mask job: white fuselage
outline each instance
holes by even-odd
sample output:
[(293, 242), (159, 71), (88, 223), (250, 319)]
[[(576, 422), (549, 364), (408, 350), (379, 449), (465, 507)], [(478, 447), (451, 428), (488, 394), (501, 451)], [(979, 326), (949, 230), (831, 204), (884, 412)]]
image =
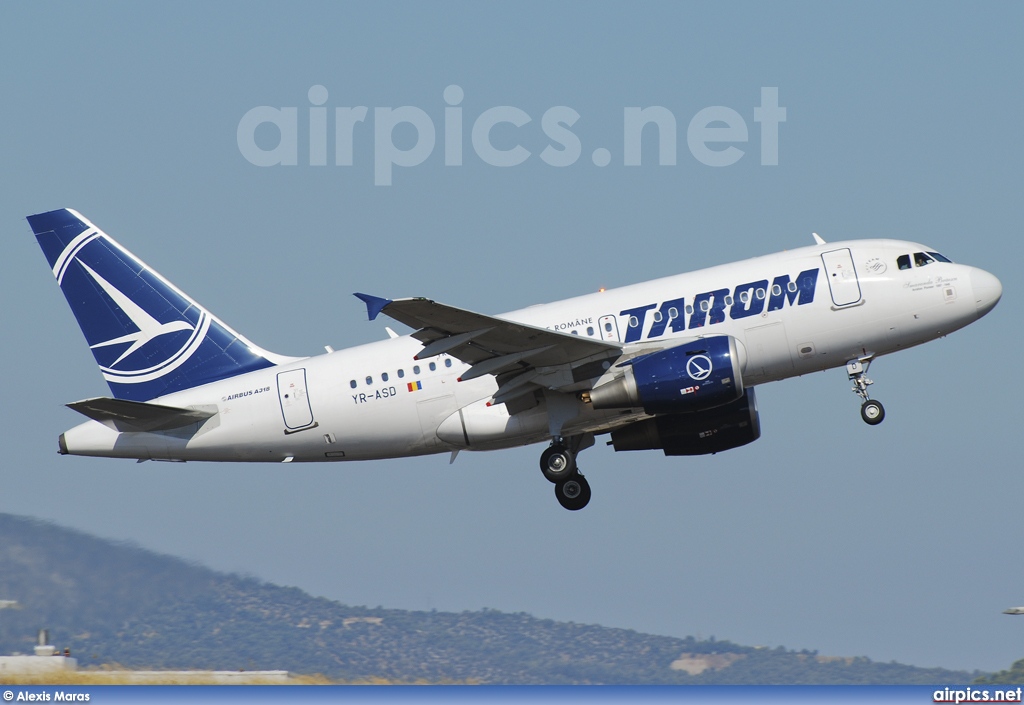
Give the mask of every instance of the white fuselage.
[[(699, 336), (729, 335), (737, 339), (743, 352), (743, 383), (746, 387), (844, 365), (850, 360), (875, 357), (935, 339), (971, 323), (990, 309), (987, 273), (970, 266), (937, 261), (921, 267), (898, 269), (897, 257), (930, 249), (919, 244), (890, 240), (868, 240), (815, 245), (507, 313), (498, 317), (570, 334), (624, 343), (624, 351), (666, 346)], [(307, 358), (164, 396), (151, 403), (217, 412), (206, 421), (162, 433), (118, 432), (111, 422), (88, 421), (61, 436), (63, 453), (147, 459), (280, 462), (372, 459), (513, 446), (542, 441), (551, 437), (545, 401), (511, 416), (504, 404), (487, 405), (498, 386), (490, 375), (459, 382), (468, 365), (445, 355), (416, 361), (423, 344), (408, 335)], [(643, 411), (598, 411), (574, 396), (575, 415), (562, 426), (562, 434), (600, 433), (644, 417)], [(811, 301), (802, 288), (784, 286), (809, 270), (817, 270)]]

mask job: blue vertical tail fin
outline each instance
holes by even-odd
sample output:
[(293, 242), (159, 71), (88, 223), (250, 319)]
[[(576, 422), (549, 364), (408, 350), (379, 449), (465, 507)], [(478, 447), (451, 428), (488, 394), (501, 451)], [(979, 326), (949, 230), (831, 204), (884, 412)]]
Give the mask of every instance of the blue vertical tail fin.
[(292, 359), (274, 355), (250, 343), (72, 209), (62, 209), (27, 217), (28, 221), (79, 324), (114, 398), (142, 401), (271, 366)]

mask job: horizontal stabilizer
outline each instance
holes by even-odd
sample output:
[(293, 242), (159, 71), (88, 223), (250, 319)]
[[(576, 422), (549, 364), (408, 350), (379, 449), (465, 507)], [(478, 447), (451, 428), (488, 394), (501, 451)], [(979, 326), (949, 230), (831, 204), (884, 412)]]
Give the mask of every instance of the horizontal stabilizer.
[(133, 431), (144, 432), (170, 430), (203, 421), (215, 415), (216, 412), (181, 408), (134, 401), (102, 397), (88, 399), (67, 404), (68, 407), (96, 421), (113, 421), (119, 431)]

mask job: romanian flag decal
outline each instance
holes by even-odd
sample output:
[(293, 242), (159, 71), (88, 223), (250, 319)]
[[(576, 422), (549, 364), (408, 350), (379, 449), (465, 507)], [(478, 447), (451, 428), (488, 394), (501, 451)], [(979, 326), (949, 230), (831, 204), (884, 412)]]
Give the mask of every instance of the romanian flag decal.
[(407, 383), (407, 387), (409, 392), (413, 392), (421, 390), (422, 386), (420, 381), (415, 381)]

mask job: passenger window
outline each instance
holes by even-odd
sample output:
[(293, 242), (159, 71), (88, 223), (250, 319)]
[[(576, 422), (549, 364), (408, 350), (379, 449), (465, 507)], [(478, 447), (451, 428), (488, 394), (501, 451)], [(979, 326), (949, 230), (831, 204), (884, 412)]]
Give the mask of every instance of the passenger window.
[(653, 318), (654, 322), (661, 322), (663, 318), (663, 315), (660, 310), (659, 311), (655, 311), (653, 314)]
[[(445, 361), (445, 367), (449, 369), (452, 365), (452, 361), (450, 358), (446, 358)], [(574, 334), (577, 332), (573, 330)]]
[(578, 331), (574, 329), (574, 330), (571, 331), (571, 335), (578, 335)]
[(787, 290), (791, 293), (796, 293), (798, 289), (798, 287), (796, 283), (792, 281), (790, 281), (787, 285)]
[(367, 376), (365, 379), (365, 381), (367, 385), (372, 385), (373, 382), (372, 377), (373, 376)]
[(668, 310), (668, 315), (670, 319), (674, 319), (678, 317), (678, 310), (674, 307), (673, 307)]
[(639, 322), (636, 316), (631, 316), (628, 323), (629, 327), (634, 328), (639, 326)]
[(416, 365), (413, 368), (413, 373), (418, 376), (421, 372), (420, 366)]
[(758, 300), (762, 300), (765, 298), (766, 294), (766, 290), (763, 288), (758, 288), (756, 291), (756, 296)]
[(354, 379), (350, 381), (350, 387), (354, 389), (357, 388), (357, 383)]
[(686, 305), (685, 310), (686, 315), (692, 315), (694, 311), (693, 306), (691, 305)]
[(381, 378), (383, 382), (387, 382), (389, 380), (389, 376), (387, 372), (383, 373), (382, 372)]
[(429, 365), (429, 370), (431, 371), (435, 371), (436, 369), (436, 365), (434, 362), (430, 362)]
[(780, 296), (782, 293), (781, 285), (780, 287), (778, 284), (774, 284), (772, 288), (772, 295), (775, 296)]
[(740, 299), (741, 303), (746, 304), (750, 301), (750, 295), (749, 291), (743, 291), (740, 295)]
[(606, 322), (604, 327), (605, 327), (606, 332), (612, 332), (612, 326), (611, 322)]
[(709, 300), (705, 300), (701, 302), (700, 307), (702, 312), (707, 312), (709, 311), (711, 306)]
[(929, 252), (928, 254), (940, 262), (948, 263), (952, 263), (952, 261), (939, 253), (935, 252)]
[(591, 326), (587, 328), (587, 335), (589, 336), (593, 336), (595, 331), (593, 327)]
[(908, 254), (898, 256), (897, 261), (898, 268), (901, 270), (906, 270), (911, 268), (910, 257)]
[(724, 299), (725, 305), (728, 306), (732, 306), (733, 302), (733, 299), (731, 295), (726, 295)]
[(405, 377), (404, 369), (398, 369), (397, 371), (397, 375), (400, 379)]

